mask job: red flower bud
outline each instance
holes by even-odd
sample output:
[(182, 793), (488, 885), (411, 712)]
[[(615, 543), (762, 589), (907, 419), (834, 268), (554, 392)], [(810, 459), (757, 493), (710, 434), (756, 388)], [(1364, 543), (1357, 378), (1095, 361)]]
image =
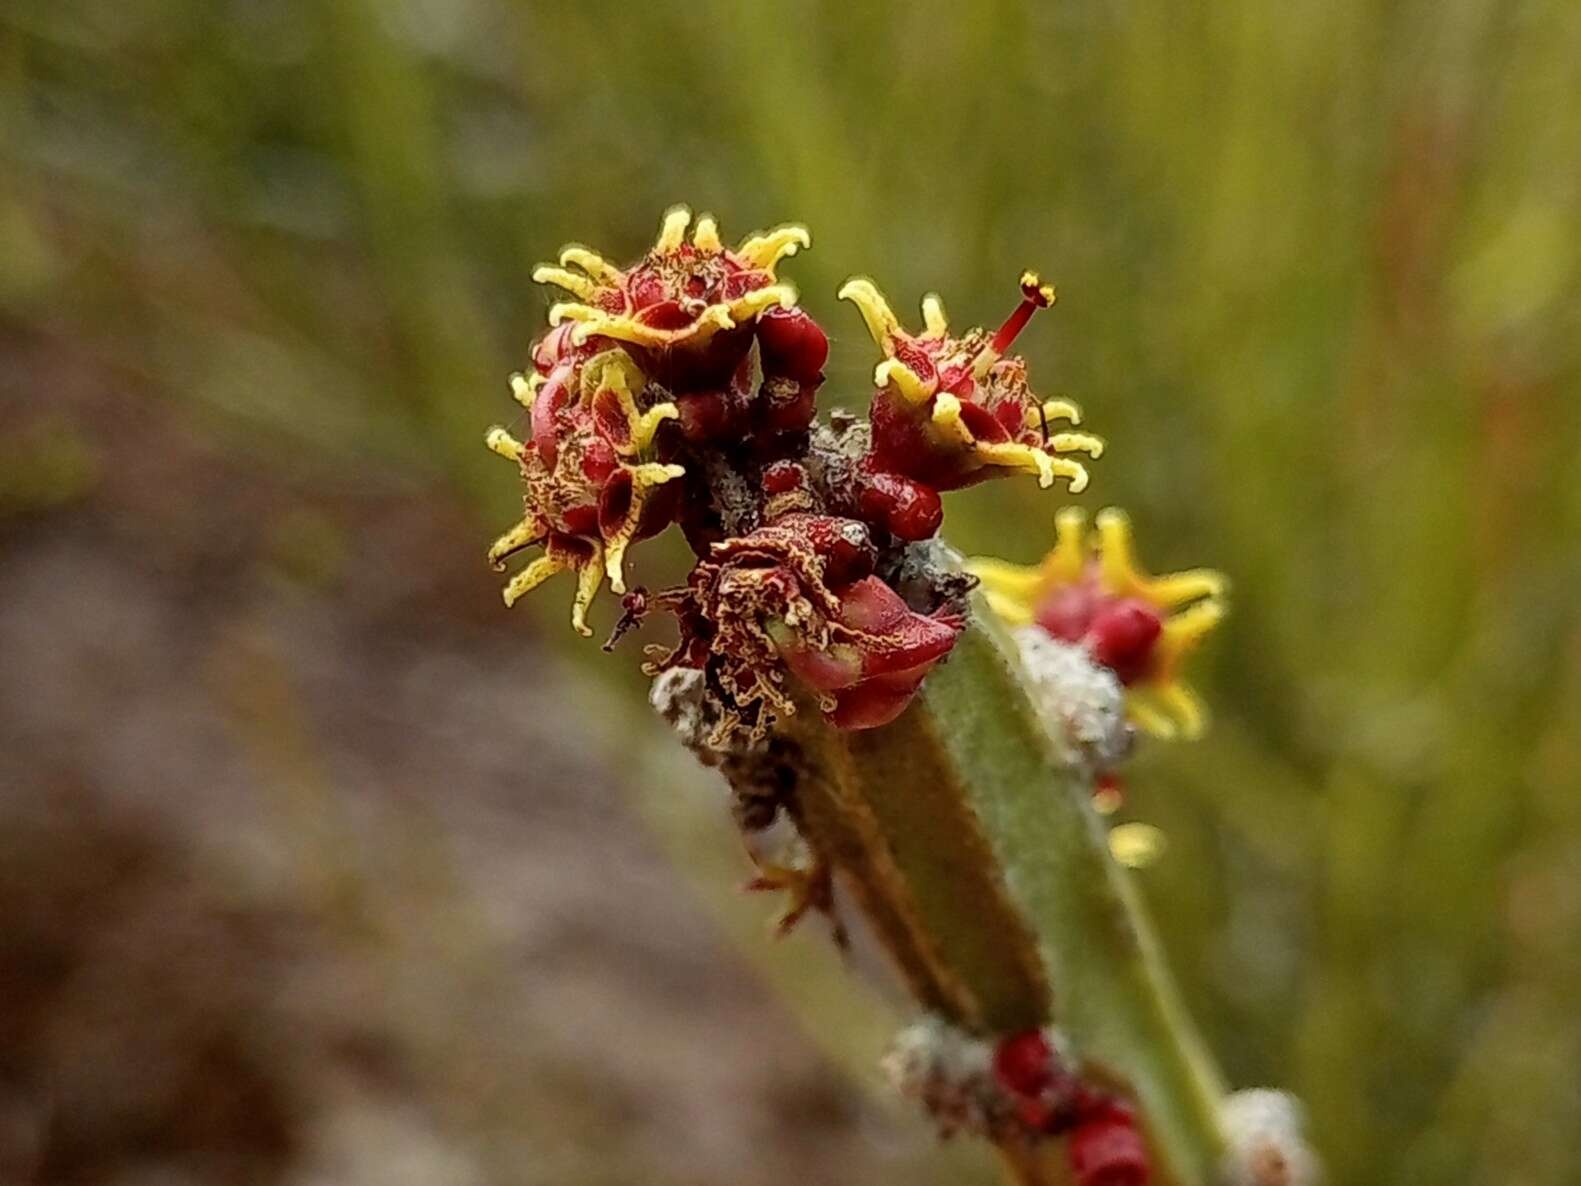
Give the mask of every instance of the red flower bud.
[(763, 352), (762, 363), (766, 374), (784, 376), (804, 383), (817, 384), (821, 379), (829, 348), (827, 335), (802, 309), (777, 307), (765, 311), (759, 318), (757, 324), (758, 339)]
[(1011, 1035), (1001, 1040), (994, 1051), (993, 1064), (995, 1075), (1006, 1089), (1014, 1093), (1027, 1096), (1037, 1096), (1053, 1079), (1053, 1052), (1042, 1032), (1034, 1029)]
[(1130, 685), (1145, 677), (1151, 666), (1154, 646), (1162, 631), (1162, 617), (1150, 604), (1134, 598), (1124, 598), (1102, 605), (1093, 616), (1086, 635), (1086, 644), (1095, 662), (1111, 669), (1123, 685)]
[(1076, 1186), (1146, 1186), (1151, 1174), (1147, 1151), (1130, 1110), (1117, 1101), (1108, 1100), (1082, 1118), (1069, 1135), (1067, 1154)]

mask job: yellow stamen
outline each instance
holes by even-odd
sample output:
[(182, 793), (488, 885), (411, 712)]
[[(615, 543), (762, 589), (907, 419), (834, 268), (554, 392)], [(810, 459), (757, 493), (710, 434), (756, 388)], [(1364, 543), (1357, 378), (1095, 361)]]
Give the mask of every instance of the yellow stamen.
[(563, 289), (584, 300), (590, 300), (598, 293), (600, 285), (588, 277), (563, 268), (546, 265), (541, 265), (532, 272), (533, 281), (542, 284), (552, 284)]
[(848, 300), (855, 304), (875, 342), (882, 347), (887, 355), (892, 352), (891, 338), (899, 329), (898, 320), (886, 300), (869, 279), (858, 277), (847, 281), (837, 294), (837, 299)]
[(580, 268), (595, 280), (606, 286), (618, 285), (624, 278), (624, 273), (595, 252), (578, 245), (571, 245), (563, 249), (559, 258), (561, 265), (567, 267), (574, 266)]
[(514, 575), (503, 589), (503, 599), (506, 606), (511, 607), (523, 596), (566, 567), (565, 561), (553, 554), (546, 554), (535, 559), (525, 568)]
[(942, 392), (936, 397), (931, 415), (931, 421), (938, 435), (965, 448), (971, 448), (975, 443), (975, 438), (961, 418), (962, 407), (958, 398), (949, 392)]
[(724, 311), (720, 328), (727, 329), (744, 322), (776, 304), (783, 308), (795, 307), (797, 296), (795, 289), (788, 284), (776, 284), (752, 291), (725, 304), (713, 306), (708, 313), (718, 310)]
[(633, 445), (638, 453), (646, 452), (650, 447), (660, 425), (665, 421), (679, 419), (679, 411), (674, 403), (667, 401), (656, 405), (641, 415), (636, 424), (632, 434)]
[(922, 300), (922, 312), (925, 329), (925, 336), (942, 337), (946, 335), (948, 328), (947, 318), (941, 298), (936, 294), (928, 294)]
[(519, 522), (497, 538), (488, 550), (487, 557), (490, 564), (496, 571), (503, 571), (505, 558), (524, 548), (538, 542), (545, 536), (546, 532), (543, 522), (535, 517), (528, 517)]
[(500, 456), (519, 463), (525, 452), (525, 446), (501, 426), (493, 426), (485, 433), (485, 446)]
[(699, 251), (711, 254), (719, 253), (724, 249), (718, 233), (717, 223), (713, 217), (705, 214), (698, 219), (693, 232), (693, 244)]
[(675, 251), (683, 244), (686, 230), (691, 220), (691, 211), (685, 205), (678, 205), (669, 209), (666, 213), (653, 249), (655, 253), (663, 254)]
[(588, 305), (575, 302), (559, 302), (549, 309), (548, 320), (551, 327), (556, 326), (568, 320), (586, 323), (606, 319), (608, 315)]
[(874, 373), (874, 384), (881, 389), (892, 385), (909, 403), (920, 404), (925, 402), (932, 396), (935, 384), (927, 383), (914, 371), (899, 359), (889, 358), (878, 364)]
[(584, 637), (592, 636), (592, 631), (586, 622), (586, 614), (603, 581), (602, 548), (595, 542), (592, 546), (592, 555), (578, 569), (578, 583), (571, 613), (571, 623), (574, 630)]
[(1051, 436), (1047, 446), (1058, 453), (1075, 452), (1083, 452), (1096, 460), (1102, 456), (1106, 443), (1100, 438), (1090, 434), (1074, 432), (1061, 432)]
[(509, 377), (509, 382), (513, 399), (524, 408), (530, 411), (535, 400), (538, 388), (542, 385), (543, 377), (535, 373), (530, 377), (516, 372)]
[(620, 530), (606, 539), (603, 561), (613, 592), (620, 595), (626, 592), (623, 577), (623, 562), (625, 553), (633, 541), (641, 519), (642, 509), (652, 489), (685, 474), (684, 468), (678, 465), (650, 463), (631, 467), (632, 488), (630, 505)]
[(794, 255), (798, 250), (810, 247), (810, 235), (805, 227), (798, 225), (785, 225), (764, 233), (752, 236), (742, 243), (735, 253), (744, 263), (755, 269), (768, 271), (772, 274), (779, 260)]

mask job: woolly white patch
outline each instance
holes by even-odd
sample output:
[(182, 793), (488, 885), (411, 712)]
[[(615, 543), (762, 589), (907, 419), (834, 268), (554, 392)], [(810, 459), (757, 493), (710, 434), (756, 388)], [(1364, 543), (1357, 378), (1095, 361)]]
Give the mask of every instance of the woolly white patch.
[(937, 1017), (929, 1017), (900, 1031), (880, 1065), (893, 1086), (901, 1096), (918, 1101), (933, 1119), (941, 1135), (948, 1136), (960, 1131), (989, 1136), (1003, 1122), (1004, 1098), (992, 1074), (992, 1048)]
[(1015, 632), (1033, 700), (1046, 726), (1060, 745), (1066, 765), (1096, 772), (1113, 768), (1129, 753), (1133, 732), (1127, 723), (1123, 688), (1110, 670), (1095, 665), (1081, 648), (1054, 639), (1033, 625)]
[(1299, 1101), (1287, 1093), (1269, 1089), (1253, 1089), (1234, 1093), (1222, 1104), (1220, 1116), (1227, 1149), (1221, 1172), (1222, 1186), (1312, 1186), (1320, 1180), (1320, 1164), (1303, 1137), (1304, 1113)]

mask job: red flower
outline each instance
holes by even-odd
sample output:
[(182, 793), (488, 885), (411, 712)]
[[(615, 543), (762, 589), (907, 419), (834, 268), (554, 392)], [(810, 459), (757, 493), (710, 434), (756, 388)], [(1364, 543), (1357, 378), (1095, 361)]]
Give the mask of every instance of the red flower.
[(656, 533), (673, 520), (678, 487), (669, 484), (685, 472), (681, 466), (656, 460), (655, 435), (660, 424), (678, 415), (673, 403), (661, 403), (640, 411), (634, 391), (641, 391), (642, 377), (624, 351), (610, 348), (586, 360), (558, 352), (563, 343), (545, 352), (548, 373), (512, 383), (520, 400), (528, 407), (534, 435), (526, 446), (498, 427), (488, 434), (489, 447), (519, 464), (525, 487), (523, 519), (496, 540), (489, 550), (490, 563), (503, 570), (505, 558), (530, 545), (543, 544), (545, 554), (513, 577), (503, 591), (507, 606), (560, 570), (573, 569), (579, 574), (572, 616), (573, 628), (587, 635), (586, 610), (606, 574), (616, 592), (624, 592), (622, 561), (630, 543)]
[(646, 598), (636, 614), (662, 608), (677, 615), (681, 641), (655, 665), (655, 671), (680, 664), (704, 669), (727, 698), (728, 727), (759, 735), (775, 717), (796, 711), (784, 681), (787, 670), (816, 693), (830, 722), (845, 728), (868, 728), (889, 722), (903, 711), (929, 669), (950, 650), (965, 623), (955, 614), (918, 614), (872, 572), (876, 554), (868, 528), (858, 520), (816, 512), (806, 473), (797, 463), (779, 462), (764, 472), (764, 525), (747, 534), (716, 541), (682, 588)]
[(1141, 727), (1160, 737), (1194, 737), (1202, 732), (1206, 712), (1180, 676), (1185, 660), (1225, 615), (1227, 583), (1220, 574), (1203, 568), (1159, 576), (1147, 575), (1136, 562), (1130, 523), (1124, 513), (1113, 507), (1099, 513), (1095, 532), (1089, 532), (1084, 512), (1071, 506), (1057, 514), (1055, 546), (1037, 567), (1020, 566), (989, 558), (977, 558), (968, 566), (981, 580), (994, 611), (1014, 625), (1035, 625), (1055, 639), (1083, 646), (1096, 664), (1109, 668), (1126, 688), (1129, 713)]
[(1097, 437), (1071, 431), (1049, 432), (1050, 419), (1079, 420), (1077, 409), (1066, 401), (1040, 401), (1029, 391), (1024, 360), (1004, 354), (1036, 309), (1053, 303), (1053, 291), (1028, 272), (1022, 278), (1022, 304), (993, 336), (975, 328), (959, 338), (950, 336), (941, 301), (934, 295), (923, 300), (924, 331), (916, 336), (902, 329), (888, 303), (869, 280), (848, 281), (839, 296), (854, 301), (885, 357), (874, 372), (876, 390), (871, 410), (871, 450), (863, 465), (866, 476), (862, 507), (902, 539), (924, 538), (938, 528), (937, 494), (1013, 472), (1034, 472), (1044, 488), (1062, 475), (1077, 493), (1088, 483), (1085, 467), (1064, 455), (1081, 451), (1097, 458), (1104, 447)]
[(1145, 1186), (1151, 1175), (1150, 1163), (1145, 1146), (1130, 1109), (1117, 1100), (1104, 1099), (1086, 1111), (1070, 1134), (1067, 1155), (1077, 1186)]
[[(828, 344), (812, 320), (793, 308), (797, 294), (774, 276), (778, 261), (810, 243), (805, 227), (787, 226), (750, 238), (733, 250), (723, 247), (715, 221), (706, 215), (698, 220), (689, 242), (685, 237), (692, 215), (684, 206), (669, 210), (653, 248), (634, 266), (621, 270), (587, 248), (572, 246), (562, 252), (559, 266), (545, 265), (534, 271), (534, 280), (564, 288), (578, 299), (553, 306), (551, 325), (570, 324), (569, 343), (578, 346), (599, 337), (624, 343), (647, 376), (673, 393), (714, 392), (729, 382), (756, 342), (761, 339), (763, 377), (816, 389)], [(755, 329), (760, 317), (777, 308), (779, 312)]]

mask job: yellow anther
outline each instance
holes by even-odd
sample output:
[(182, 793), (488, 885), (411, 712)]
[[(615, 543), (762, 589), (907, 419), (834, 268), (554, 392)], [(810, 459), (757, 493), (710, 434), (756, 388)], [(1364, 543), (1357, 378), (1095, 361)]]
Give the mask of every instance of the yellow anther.
[(921, 307), (925, 330), (925, 336), (940, 337), (946, 335), (948, 328), (947, 318), (941, 298), (936, 294), (928, 294), (923, 299)]
[[(1074, 464), (1050, 457), (1039, 448), (1015, 442), (978, 443), (976, 450), (978, 457), (986, 464), (1023, 472), (1031, 472), (1037, 475), (1040, 488), (1047, 488), (1053, 484), (1057, 473), (1070, 474), (1064, 467)], [(1085, 485), (1085, 471), (1077, 466), (1082, 476)], [(1077, 489), (1073, 480), (1072, 489)]]
[(524, 445), (513, 437), (507, 430), (500, 426), (494, 426), (487, 430), (485, 437), (485, 446), (500, 456), (519, 463), (525, 452)]
[(720, 252), (724, 249), (718, 233), (717, 221), (711, 216), (705, 214), (698, 219), (693, 232), (693, 245), (701, 252), (712, 254)]
[(668, 253), (677, 250), (684, 242), (686, 230), (691, 220), (691, 212), (685, 205), (678, 205), (669, 209), (666, 213), (653, 249), (657, 253)]
[(537, 283), (554, 285), (563, 289), (584, 300), (591, 300), (599, 290), (599, 285), (588, 277), (563, 268), (540, 264), (532, 273), (533, 280)]
[(518, 523), (497, 538), (490, 547), (487, 554), (489, 563), (497, 571), (503, 571), (505, 567), (504, 560), (516, 552), (543, 539), (546, 533), (542, 522), (530, 517)]
[(788, 284), (775, 284), (751, 291), (725, 304), (713, 306), (708, 313), (720, 312), (722, 316), (720, 328), (727, 329), (746, 321), (774, 305), (789, 309), (795, 306), (797, 298), (796, 290)]
[(607, 315), (601, 311), (585, 304), (574, 302), (560, 302), (551, 307), (548, 314), (548, 321), (551, 326), (557, 326), (566, 320), (585, 323), (604, 319)]
[(1051, 435), (1047, 446), (1058, 453), (1083, 452), (1096, 460), (1102, 456), (1106, 443), (1100, 438), (1090, 434), (1074, 432), (1063, 432)]
[(1045, 488), (1052, 484), (1054, 477), (1063, 477), (1067, 479), (1069, 493), (1079, 494), (1085, 490), (1090, 480), (1088, 472), (1083, 465), (1064, 457), (1049, 458), (1051, 475), (1047, 481), (1040, 480), (1040, 485)]
[(1109, 831), (1108, 840), (1111, 853), (1117, 862), (1128, 868), (1139, 869), (1154, 863), (1162, 854), (1166, 846), (1165, 834), (1155, 826), (1137, 822), (1129, 822), (1115, 826)]
[(531, 376), (515, 373), (508, 378), (513, 399), (524, 408), (531, 410), (538, 390), (543, 381), (543, 377), (535, 373)]
[(962, 410), (959, 398), (948, 392), (938, 393), (934, 403), (930, 418), (933, 426), (939, 435), (964, 448), (971, 448), (975, 442), (975, 437), (963, 421), (961, 415)]
[(659, 427), (664, 421), (679, 419), (679, 411), (674, 403), (667, 401), (656, 405), (641, 415), (632, 434), (633, 444), (638, 452), (645, 452), (651, 445)]
[(1074, 426), (1081, 424), (1081, 413), (1078, 405), (1070, 401), (1061, 399), (1051, 399), (1044, 402), (1041, 406), (1031, 406), (1027, 408), (1023, 422), (1029, 427), (1037, 427), (1044, 426), (1053, 421), (1063, 420)]
[(858, 277), (847, 281), (837, 294), (837, 299), (848, 300), (856, 305), (874, 341), (882, 347), (887, 355), (892, 351), (891, 337), (899, 330), (899, 323), (890, 306), (870, 279)]
[(751, 237), (744, 241), (735, 253), (742, 261), (752, 268), (772, 272), (779, 260), (794, 255), (798, 250), (810, 247), (810, 236), (807, 228), (799, 225), (785, 225)]
[(511, 607), (521, 598), (552, 576), (561, 571), (567, 566), (553, 554), (546, 554), (535, 559), (525, 568), (514, 575), (503, 589), (503, 599), (506, 606)]
[(914, 371), (898, 359), (890, 358), (879, 363), (874, 372), (874, 384), (880, 388), (893, 386), (907, 402), (919, 404), (927, 401), (933, 394), (935, 384), (927, 383)]
[(617, 285), (624, 280), (624, 273), (595, 252), (578, 245), (571, 245), (563, 249), (559, 258), (561, 265), (567, 267), (574, 266), (581, 269), (594, 279), (605, 285)]
[(592, 636), (592, 631), (586, 622), (586, 614), (604, 579), (603, 549), (595, 542), (592, 546), (592, 555), (579, 567), (577, 575), (578, 584), (571, 613), (571, 623), (574, 630), (584, 637)]

